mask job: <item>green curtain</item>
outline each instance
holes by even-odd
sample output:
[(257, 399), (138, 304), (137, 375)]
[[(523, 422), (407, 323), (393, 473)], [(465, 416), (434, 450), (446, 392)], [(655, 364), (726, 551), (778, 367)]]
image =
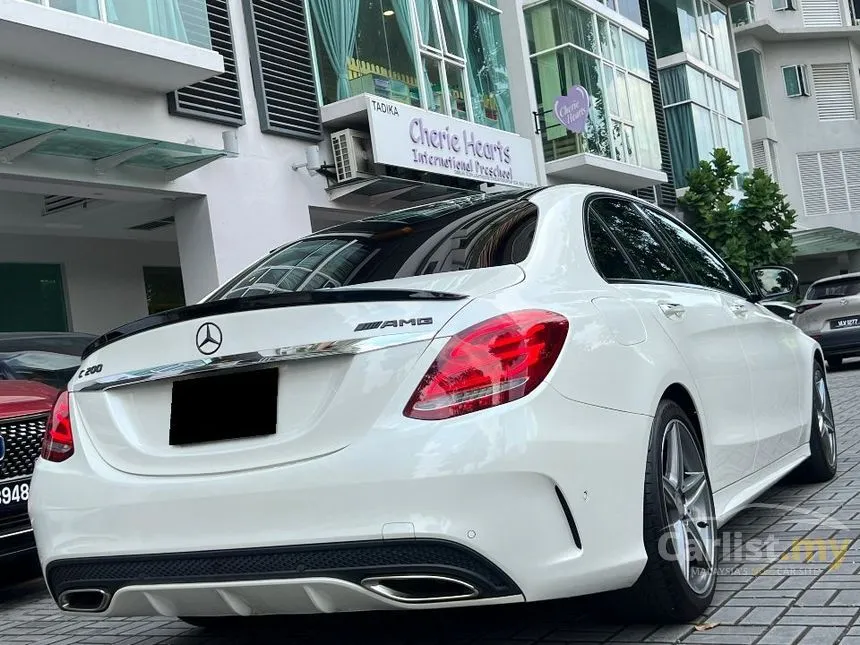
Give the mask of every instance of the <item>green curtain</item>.
[(309, 3), (313, 19), (316, 24), (324, 48), (334, 70), (337, 75), (337, 99), (341, 100), (351, 96), (348, 76), (347, 59), (353, 55), (355, 48), (357, 32), (359, 7), (359, 0), (310, 0)]
[(686, 173), (698, 165), (699, 157), (691, 104), (687, 103), (676, 107), (665, 108), (665, 113), (668, 137), (670, 144), (670, 152), (675, 185), (679, 188), (687, 185)]

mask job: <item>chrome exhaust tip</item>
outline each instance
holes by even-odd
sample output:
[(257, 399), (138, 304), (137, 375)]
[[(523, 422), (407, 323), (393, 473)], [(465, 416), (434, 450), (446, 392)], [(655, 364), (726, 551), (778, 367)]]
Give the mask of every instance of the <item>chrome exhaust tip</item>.
[(59, 596), (57, 601), (59, 606), (63, 611), (85, 613), (95, 613), (103, 611), (107, 608), (110, 603), (111, 596), (105, 591), (101, 589), (75, 589), (62, 592)]
[(417, 575), (405, 575), (383, 576), (365, 578), (361, 583), (366, 589), (389, 599), (405, 603), (425, 603), (459, 601), (476, 598), (479, 594), (479, 590), (471, 584), (464, 581), (446, 576), (421, 574)]

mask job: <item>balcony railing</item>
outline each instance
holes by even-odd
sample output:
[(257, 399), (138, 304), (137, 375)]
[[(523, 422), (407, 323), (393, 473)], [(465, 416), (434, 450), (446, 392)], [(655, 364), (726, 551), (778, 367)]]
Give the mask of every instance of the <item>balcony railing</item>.
[(148, 33), (157, 36), (208, 49), (212, 49), (206, 0), (23, 0), (55, 9), (73, 13), (93, 19)]

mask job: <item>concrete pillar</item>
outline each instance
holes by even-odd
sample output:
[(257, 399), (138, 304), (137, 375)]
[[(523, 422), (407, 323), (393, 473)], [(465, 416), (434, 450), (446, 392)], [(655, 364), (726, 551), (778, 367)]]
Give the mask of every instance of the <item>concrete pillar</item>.
[(208, 201), (206, 197), (178, 199), (174, 211), (176, 231), (185, 296), (187, 305), (197, 303), (220, 284)]
[(534, 113), (538, 108), (536, 99), (523, 10), (523, 0), (498, 0), (498, 7), (502, 12), (500, 19), (513, 111), (516, 133), (532, 141), (535, 164), (537, 172), (537, 180), (540, 185), (547, 185), (545, 166), (540, 135), (535, 133)]

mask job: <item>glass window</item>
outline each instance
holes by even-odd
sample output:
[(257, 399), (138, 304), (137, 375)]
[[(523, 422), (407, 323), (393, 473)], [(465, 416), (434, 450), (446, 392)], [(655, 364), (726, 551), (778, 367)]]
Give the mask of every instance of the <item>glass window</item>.
[(732, 24), (736, 27), (747, 24), (756, 20), (755, 6), (753, 1), (749, 1), (733, 5), (729, 8), (729, 13)]
[(724, 12), (713, 5), (706, 5), (710, 7), (710, 16), (714, 39), (714, 43), (716, 56), (715, 61), (715, 67), (724, 73), (734, 77), (733, 61), (731, 57), (730, 38), (728, 28), (728, 21), (727, 16)]
[(566, 41), (566, 34), (563, 36), (563, 27), (561, 18), (562, 6), (559, 2), (553, 1), (544, 3), (532, 8), (525, 12), (525, 23), (530, 54), (550, 49), (561, 44)]
[(860, 279), (856, 278), (843, 278), (845, 279), (833, 280), (812, 285), (809, 289), (805, 298), (808, 300), (821, 300), (840, 297), (853, 296), (860, 294)]
[(425, 97), (427, 95), (427, 108), (432, 111), (441, 113), (445, 113), (445, 108), (444, 91), (441, 74), (441, 61), (431, 56), (422, 56), (422, 61), (424, 76)]
[(650, 7), (652, 36), (657, 58), (661, 58), (685, 51), (685, 39), (682, 35), (681, 24), (679, 20), (680, 15), (675, 0), (651, 0), (649, 3)]
[(450, 111), (452, 116), (466, 120), (468, 117), (466, 102), (466, 96), (464, 86), (463, 70), (460, 66), (450, 63), (445, 64)]
[(641, 25), (642, 23), (639, 0), (618, 0), (618, 5), (617, 10), (619, 13), (637, 24)]
[(571, 42), (593, 53), (598, 53), (598, 41), (595, 31), (595, 23), (591, 13), (573, 4), (564, 3), (565, 11), (568, 15), (568, 22), (571, 32), (567, 41)]
[(734, 162), (739, 166), (738, 173), (741, 174), (749, 172), (749, 168), (747, 158), (747, 153), (742, 124), (727, 119), (727, 131), (728, 143), (727, 148), (731, 155)]
[(747, 295), (737, 283), (715, 253), (669, 217), (650, 208), (642, 207), (650, 216), (654, 224), (660, 231), (674, 246), (688, 273), (696, 284), (736, 294), (743, 297)]
[(694, 132), (690, 134), (697, 143), (698, 153), (700, 159), (709, 159), (712, 152), (716, 146), (716, 138), (720, 133), (714, 131), (711, 115), (709, 111), (695, 104), (690, 107), (692, 107), (692, 112)]
[(415, 0), (415, 4), (417, 12), (420, 34), (420, 42), (427, 47), (439, 50), (441, 47), (437, 26), (436, 13), (436, 8), (434, 0)]
[(588, 239), (592, 260), (598, 273), (607, 281), (618, 281), (639, 279), (639, 275), (616, 244), (611, 235), (593, 209), (589, 211), (588, 222)]
[(630, 96), (632, 119), (634, 126), (634, 136), (638, 153), (638, 164), (659, 171), (662, 167), (662, 156), (660, 150), (656, 121), (654, 99), (652, 91), (652, 85), (648, 82), (633, 76), (628, 76), (628, 87), (630, 91)]
[(514, 131), (513, 113), (511, 99), (511, 90), (508, 77), (499, 15), (476, 3), (465, 0), (458, 0), (459, 18), (466, 50), (466, 66), (472, 100), (473, 118), (478, 123), (508, 131)]
[(669, 251), (656, 237), (642, 214), (627, 200), (610, 198), (601, 198), (593, 201), (590, 206), (612, 232), (641, 276), (646, 279), (671, 282), (685, 282), (686, 280), (680, 267), (676, 264)]
[(369, 0), (344, 5), (344, 9), (354, 7), (354, 15), (345, 17), (343, 22), (335, 19), (321, 0), (309, 0), (310, 16), (314, 32), (315, 52), (320, 88), (324, 103), (330, 103), (363, 93), (368, 93), (420, 107), (419, 77), (416, 71), (416, 51), (411, 18), (401, 2), (393, 0)]
[(463, 50), (461, 42), (461, 35), (457, 25), (457, 19), (454, 4), (454, 0), (439, 0), (439, 5), (441, 12), (443, 30), (445, 42), (445, 49), (447, 53), (459, 57), (463, 57)]
[(772, 4), (772, 8), (776, 11), (792, 10), (795, 8), (792, 0), (771, 0)]
[(500, 196), (477, 195), (389, 213), (343, 224), (306, 237), (282, 247), (223, 286), (209, 300), (218, 300), (371, 283), (389, 279), (506, 265), (521, 261), (528, 253), (537, 216), (536, 208), (531, 202)]
[(696, 17), (695, 0), (677, 0), (677, 18), (679, 22), (684, 51), (698, 58), (702, 59), (702, 54), (699, 43), (698, 27)]
[(706, 77), (703, 73), (689, 66), (685, 66), (687, 73), (688, 81), (690, 89), (690, 98), (695, 101), (703, 105), (709, 105)]
[(638, 73), (645, 77), (649, 76), (648, 62), (645, 42), (634, 36), (628, 32), (623, 31), (622, 36), (624, 44), (626, 64), (627, 69)]
[[(599, 59), (584, 52), (570, 47), (537, 56), (532, 59), (538, 105), (545, 116), (546, 127), (542, 132), (545, 158), (551, 160), (586, 152), (606, 157), (611, 157), (607, 131), (608, 123), (607, 107), (601, 81)], [(552, 114), (554, 100), (573, 85), (581, 85), (589, 92), (591, 104), (583, 133), (574, 133), (567, 130)]]
[(181, 269), (177, 267), (143, 267), (144, 282), (147, 300), (148, 314), (153, 314), (184, 306), (185, 302), (184, 290)]
[(62, 266), (57, 264), (0, 263), (0, 332), (19, 332), (68, 331), (65, 290)]
[(742, 86), (746, 115), (747, 119), (752, 119), (767, 116), (768, 112), (764, 90), (764, 80), (760, 53), (754, 50), (747, 50), (738, 53), (738, 61)]
[(799, 65), (782, 67), (785, 88), (787, 97), (809, 96), (806, 80), (805, 68)]

